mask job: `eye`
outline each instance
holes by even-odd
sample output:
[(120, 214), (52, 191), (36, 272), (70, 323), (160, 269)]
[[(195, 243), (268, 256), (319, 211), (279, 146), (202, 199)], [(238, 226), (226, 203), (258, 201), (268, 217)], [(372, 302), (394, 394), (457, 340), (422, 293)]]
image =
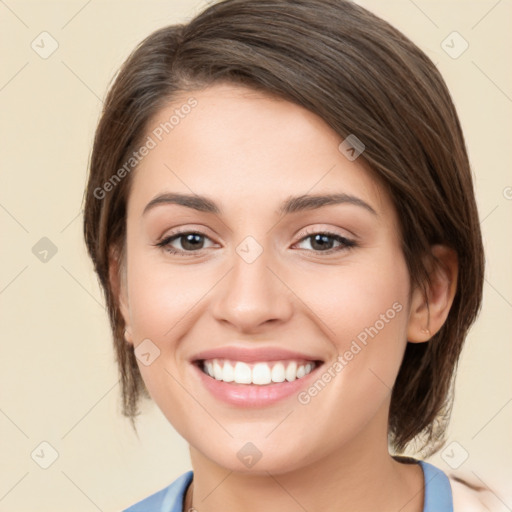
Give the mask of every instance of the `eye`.
[[(163, 249), (169, 253), (179, 255), (191, 255), (195, 256), (206, 248), (204, 245), (205, 240), (210, 240), (208, 236), (198, 231), (184, 231), (169, 235), (154, 245)], [(336, 233), (325, 231), (306, 231), (300, 234), (302, 237), (296, 245), (308, 240), (313, 251), (318, 253), (329, 254), (356, 247), (357, 243), (353, 240), (347, 238)], [(174, 245), (177, 241), (181, 248)], [(334, 243), (339, 245), (333, 248)]]
[[(188, 253), (201, 252), (204, 248), (204, 239), (210, 240), (205, 234), (197, 231), (184, 231), (169, 235), (155, 245), (164, 249), (171, 254), (185, 255)], [(171, 244), (178, 242), (181, 248), (177, 248)]]
[[(357, 243), (353, 240), (347, 238), (336, 233), (323, 231), (319, 232), (313, 231), (308, 231), (301, 233), (302, 237), (298, 244), (310, 240), (310, 245), (313, 249), (314, 252), (321, 252), (327, 254), (331, 254), (331, 253), (349, 249), (357, 246)], [(338, 247), (333, 247), (334, 243), (339, 243)]]

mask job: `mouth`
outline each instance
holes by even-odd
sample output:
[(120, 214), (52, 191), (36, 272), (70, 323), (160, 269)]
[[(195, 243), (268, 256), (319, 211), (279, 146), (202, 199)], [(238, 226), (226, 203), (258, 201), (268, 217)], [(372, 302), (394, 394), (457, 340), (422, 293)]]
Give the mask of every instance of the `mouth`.
[(257, 347), (227, 346), (226, 347), (210, 349), (196, 354), (190, 360), (199, 387), (205, 390), (215, 399), (238, 408), (263, 408), (296, 396), (316, 378), (324, 361), (311, 354), (289, 350), (282, 347), (261, 346)]
[(209, 359), (201, 359), (193, 362), (206, 376), (221, 382), (244, 385), (267, 386), (300, 380), (307, 376), (324, 362), (320, 360), (294, 359), (267, 361), (255, 361), (251, 362), (222, 358), (213, 358)]

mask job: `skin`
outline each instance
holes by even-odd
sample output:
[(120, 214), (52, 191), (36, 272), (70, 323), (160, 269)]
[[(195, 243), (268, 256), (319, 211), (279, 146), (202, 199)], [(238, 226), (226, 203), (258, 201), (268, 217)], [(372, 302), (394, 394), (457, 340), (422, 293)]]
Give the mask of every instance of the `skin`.
[[(424, 476), (419, 465), (399, 463), (389, 456), (387, 444), (387, 424), (391, 392), (407, 342), (427, 342), (444, 323), (456, 290), (457, 262), (454, 252), (440, 245), (431, 249), (442, 264), (432, 268), (432, 286), (428, 296), (430, 316), (422, 292), (410, 289), (410, 280), (400, 244), (398, 217), (389, 196), (361, 157), (351, 162), (337, 149), (342, 139), (317, 115), (295, 104), (237, 85), (219, 84), (184, 94), (160, 111), (150, 123), (150, 129), (165, 121), (192, 95), (199, 103), (141, 162), (134, 174), (127, 209), (126, 265), (111, 257), (111, 279), (126, 325), (126, 341), (136, 347), (147, 338), (159, 348), (161, 354), (148, 366), (138, 362), (146, 387), (166, 417), (189, 444), (195, 481), (187, 497), (200, 512), (219, 511), (338, 510), (422, 512)], [(198, 351), (225, 346), (278, 346), (317, 355), (328, 366), (349, 348), (352, 341), (398, 301), (402, 309), (307, 406), (298, 403), (296, 395), (264, 408), (243, 409), (220, 402), (204, 388), (189, 361)], [(342, 192), (359, 197), (375, 210), (375, 215), (358, 205), (338, 204), (278, 217), (277, 208), (290, 195), (329, 193)], [(177, 204), (159, 205), (143, 215), (144, 208), (154, 197), (167, 191), (210, 196), (222, 209), (222, 214), (203, 213)], [(175, 256), (156, 244), (179, 227), (189, 231), (200, 230), (204, 235), (202, 249)], [(325, 255), (303, 231), (313, 234), (328, 230), (357, 242), (357, 246)], [(249, 265), (235, 250), (247, 236), (253, 236), (264, 252)], [(250, 440), (263, 455), (251, 469), (243, 466), (236, 453)], [(186, 238), (172, 241), (172, 247), (186, 251)], [(343, 246), (330, 238), (333, 249)]]

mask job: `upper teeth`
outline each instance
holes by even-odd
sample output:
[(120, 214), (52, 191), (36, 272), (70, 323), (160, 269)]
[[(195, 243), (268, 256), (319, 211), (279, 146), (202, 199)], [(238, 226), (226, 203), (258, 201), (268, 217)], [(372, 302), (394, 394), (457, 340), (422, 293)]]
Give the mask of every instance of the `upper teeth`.
[(266, 385), (272, 382), (279, 383), (286, 380), (290, 382), (303, 377), (311, 372), (315, 368), (315, 363), (311, 362), (306, 363), (294, 361), (285, 362), (281, 361), (269, 363), (265, 362), (260, 362), (250, 365), (247, 363), (239, 361), (230, 361), (221, 359), (203, 360), (202, 370), (206, 373), (217, 380), (242, 384), (247, 384)]

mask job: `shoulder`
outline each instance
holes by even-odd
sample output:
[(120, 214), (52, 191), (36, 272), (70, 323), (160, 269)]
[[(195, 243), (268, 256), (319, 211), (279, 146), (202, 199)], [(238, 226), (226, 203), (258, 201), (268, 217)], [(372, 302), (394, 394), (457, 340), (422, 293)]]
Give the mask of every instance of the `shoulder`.
[(468, 474), (460, 474), (455, 472), (448, 475), (452, 491), (454, 512), (509, 512), (510, 510), (500, 499), (498, 494), (478, 480)]
[(189, 485), (193, 478), (193, 472), (189, 471), (180, 476), (176, 480), (166, 487), (147, 497), (123, 510), (123, 512), (182, 512), (183, 497)]
[[(512, 497), (509, 486), (503, 478), (500, 485), (497, 476), (486, 478), (486, 484), (471, 470), (445, 472), (435, 465), (424, 461), (419, 461), (423, 468), (425, 476), (425, 491), (430, 501), (429, 506), (433, 505), (432, 499), (436, 497), (434, 510), (439, 509), (437, 500), (444, 492), (448, 501), (442, 503), (447, 506), (450, 501), (449, 511), (457, 512), (512, 512), (507, 504)], [(491, 483), (488, 478), (493, 479)], [(441, 479), (437, 478), (441, 474)]]

